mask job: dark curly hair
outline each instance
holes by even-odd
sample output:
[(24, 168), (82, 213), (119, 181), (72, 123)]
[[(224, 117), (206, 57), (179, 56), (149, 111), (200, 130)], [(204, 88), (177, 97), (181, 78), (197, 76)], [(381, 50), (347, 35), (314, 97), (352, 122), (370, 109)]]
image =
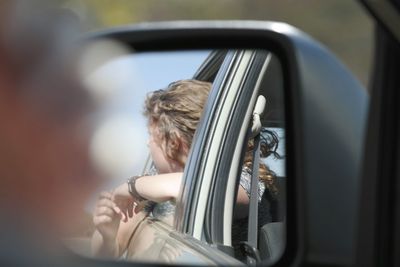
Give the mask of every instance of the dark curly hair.
[[(280, 160), (282, 157), (277, 151), (279, 144), (279, 138), (277, 134), (273, 131), (263, 128), (260, 134), (260, 157), (265, 158), (272, 156)], [(278, 188), (276, 185), (276, 175), (268, 166), (263, 163), (260, 163), (259, 175), (259, 179), (263, 182), (268, 190), (275, 196), (279, 193)], [(248, 142), (247, 148), (244, 160), (244, 165), (248, 170), (252, 170), (253, 157), (254, 143), (252, 138)]]

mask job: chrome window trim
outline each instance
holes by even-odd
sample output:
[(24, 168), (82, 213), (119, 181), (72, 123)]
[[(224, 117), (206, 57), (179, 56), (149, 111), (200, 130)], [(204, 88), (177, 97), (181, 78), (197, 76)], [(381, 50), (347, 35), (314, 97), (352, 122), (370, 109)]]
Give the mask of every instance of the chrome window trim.
[(230, 168), (226, 190), (225, 196), (225, 200), (223, 212), (223, 245), (230, 246), (232, 245), (232, 227), (233, 211), (235, 200), (237, 188), (237, 178), (240, 174), (241, 166), (241, 160), (243, 152), (242, 150), (244, 146), (245, 148), (246, 135), (248, 131), (248, 127), (250, 124), (255, 103), (259, 94), (260, 85), (262, 80), (271, 60), (272, 55), (270, 53), (267, 57), (261, 70), (250, 102), (248, 106), (244, 120), (242, 124), (238, 138), (238, 142), (236, 143), (235, 150)]
[[(205, 212), (209, 198), (210, 188), (212, 180), (215, 174), (215, 169), (218, 162), (218, 154), (221, 149), (220, 145), (224, 137), (226, 129), (225, 128), (229, 120), (233, 104), (235, 100), (237, 92), (240, 88), (241, 80), (247, 70), (248, 64), (252, 59), (254, 55), (254, 51), (244, 51), (239, 54), (239, 59), (229, 73), (227, 81), (219, 88), (216, 89), (225, 91), (224, 95), (220, 100), (217, 106), (217, 110), (213, 117), (209, 118), (214, 121), (208, 130), (211, 134), (208, 137), (207, 153), (203, 159), (201, 182), (199, 185), (199, 192), (196, 205), (191, 207), (196, 211), (192, 227), (193, 227), (192, 236), (198, 239), (203, 238)], [(207, 116), (206, 112), (203, 116)]]
[[(213, 123), (212, 119), (217, 111), (218, 105), (222, 97), (224, 92), (218, 89), (227, 82), (228, 71), (235, 63), (237, 57), (233, 51), (229, 51), (221, 67), (213, 84), (213, 87), (209, 95), (206, 106), (204, 108), (203, 115), (199, 123), (194, 137), (185, 168), (183, 179), (180, 190), (180, 198), (177, 199), (177, 203), (174, 226), (177, 231), (190, 234), (193, 232), (193, 223), (195, 211), (189, 208), (196, 204), (192, 202), (197, 202), (198, 188), (196, 184), (201, 183), (203, 159), (208, 152), (206, 148), (207, 148), (209, 144), (208, 137), (210, 133), (211, 124)], [(200, 177), (196, 179), (192, 177)]]

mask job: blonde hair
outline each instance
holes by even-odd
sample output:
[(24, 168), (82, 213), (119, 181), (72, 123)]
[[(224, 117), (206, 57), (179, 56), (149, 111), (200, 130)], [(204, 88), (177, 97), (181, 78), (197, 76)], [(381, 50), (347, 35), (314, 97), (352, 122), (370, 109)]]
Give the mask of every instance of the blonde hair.
[[(148, 95), (145, 104), (144, 114), (148, 119), (149, 125), (157, 127), (159, 135), (158, 139), (164, 144), (165, 149), (164, 153), (170, 159), (176, 161), (184, 168), (186, 157), (179, 157), (185, 148), (181, 146), (186, 146), (187, 151), (190, 148), (196, 128), (201, 117), (212, 83), (190, 79), (188, 80), (180, 80), (172, 83), (165, 89), (154, 91)], [(278, 191), (275, 185), (275, 174), (264, 164), (260, 164), (259, 178), (272, 193), (276, 194)], [(276, 149), (275, 144), (272, 146), (268, 146), (265, 140), (261, 143), (261, 156), (265, 157), (272, 153), (275, 153)], [(250, 139), (245, 157), (244, 166), (251, 169), (252, 160), (251, 153), (253, 149), (252, 141)]]
[(154, 91), (147, 98), (145, 102), (145, 108), (144, 115), (149, 119), (149, 124), (157, 127), (160, 141), (164, 142), (165, 148), (165, 153), (168, 158), (176, 161), (184, 167), (186, 160), (178, 156), (186, 147), (187, 151), (190, 148), (197, 125), (201, 117), (203, 109), (211, 87), (211, 83), (194, 80), (179, 80), (168, 85), (166, 89)]

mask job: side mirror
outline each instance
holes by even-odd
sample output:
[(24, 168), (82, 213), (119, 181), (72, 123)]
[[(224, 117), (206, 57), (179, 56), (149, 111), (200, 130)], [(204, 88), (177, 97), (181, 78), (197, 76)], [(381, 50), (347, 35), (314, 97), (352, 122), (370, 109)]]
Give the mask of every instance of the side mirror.
[[(274, 261), (291, 264), (295, 259), (311, 264), (339, 262), (348, 264), (352, 263), (355, 245), (359, 182), (358, 178), (368, 101), (367, 93), (358, 81), (327, 50), (306, 34), (287, 24), (275, 22), (235, 21), (179, 21), (173, 22), (148, 23), (124, 27), (88, 34), (86, 41), (114, 40), (138, 54), (172, 52), (209, 51), (209, 55), (193, 78), (219, 82), (210, 93), (213, 100), (209, 99), (198, 127), (185, 168), (184, 179), (177, 205), (173, 227), (169, 235), (174, 241), (196, 250), (214, 264), (236, 264), (232, 250), (231, 229), (234, 212), (234, 202), (227, 202), (236, 199), (238, 182), (229, 178), (238, 176), (245, 155), (237, 152), (247, 144), (246, 130), (251, 120), (245, 115), (251, 112), (257, 98), (257, 90), (263, 91), (263, 81), (267, 88), (283, 88), (271, 91), (272, 96), (266, 95), (267, 110), (270, 100), (282, 109), (275, 115), (277, 125), (284, 128), (284, 142), (285, 176), (283, 189), (279, 197), (280, 221), (285, 222), (284, 233), (278, 236), (284, 239), (280, 255), (274, 252)], [(236, 71), (246, 77), (239, 81), (233, 72), (218, 72), (231, 66), (247, 60), (247, 65), (263, 73), (271, 65), (271, 74), (265, 80), (246, 74), (248, 69), (238, 67)], [(215, 88), (228, 88), (228, 84), (245, 84), (235, 94)], [(210, 144), (210, 140), (219, 140), (217, 145)], [(267, 116), (265, 124), (274, 124)], [(216, 246), (225, 256), (214, 251)], [(211, 244), (208, 248), (203, 245)]]

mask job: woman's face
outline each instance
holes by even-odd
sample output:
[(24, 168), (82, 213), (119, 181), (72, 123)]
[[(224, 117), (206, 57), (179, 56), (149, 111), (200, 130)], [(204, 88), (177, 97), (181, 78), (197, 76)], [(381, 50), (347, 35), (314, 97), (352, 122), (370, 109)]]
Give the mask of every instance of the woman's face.
[(149, 134), (148, 145), (152, 159), (157, 170), (159, 174), (175, 172), (179, 172), (183, 171), (183, 168), (179, 166), (176, 162), (166, 157), (165, 146), (161, 140), (160, 135), (158, 128), (153, 125), (148, 126)]

